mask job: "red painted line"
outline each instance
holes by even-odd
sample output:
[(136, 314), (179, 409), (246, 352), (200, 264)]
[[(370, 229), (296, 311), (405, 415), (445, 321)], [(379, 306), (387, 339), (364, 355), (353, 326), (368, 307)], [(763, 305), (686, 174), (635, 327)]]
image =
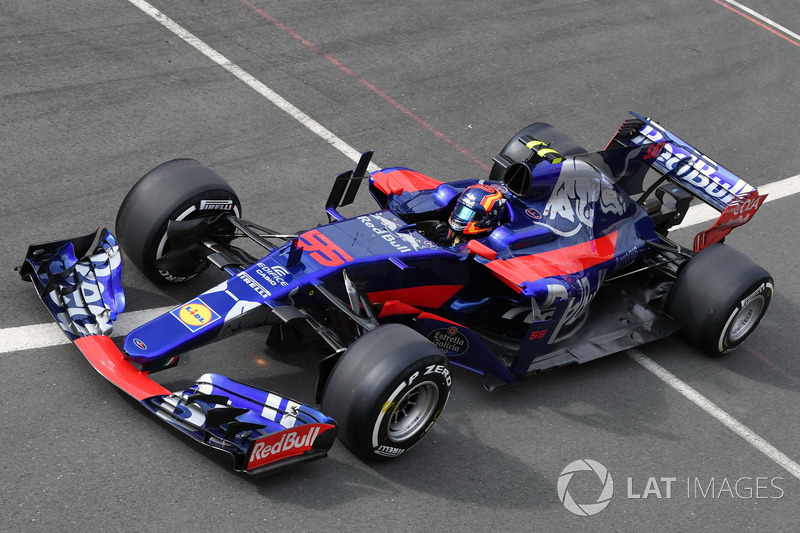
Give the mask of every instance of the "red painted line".
[(800, 47), (800, 42), (788, 36), (760, 21), (722, 0), (712, 0), (716, 3), (728, 9), (763, 28), (777, 36), (796, 46)]
[(313, 51), (334, 65), (347, 75), (352, 77), (365, 87), (388, 103), (397, 110), (411, 119), (438, 138), (452, 147), (485, 170), (489, 170), (490, 166), (451, 139), (403, 105), (380, 89), (368, 80), (360, 76), (336, 58), (325, 52), (317, 46), (248, 0), (240, 0), (240, 2)]
[(776, 372), (796, 385), (800, 386), (800, 379), (789, 372), (772, 361), (766, 356), (759, 351), (746, 344), (741, 347), (741, 348), (757, 358), (770, 367)]

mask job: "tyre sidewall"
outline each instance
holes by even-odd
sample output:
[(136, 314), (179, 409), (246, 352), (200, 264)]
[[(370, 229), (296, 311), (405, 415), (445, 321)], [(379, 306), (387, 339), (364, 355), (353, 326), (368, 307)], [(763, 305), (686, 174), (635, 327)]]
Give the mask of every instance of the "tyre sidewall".
[[(149, 240), (150, 245), (145, 251), (145, 259), (153, 263), (163, 255), (169, 221), (189, 220), (201, 217), (212, 217), (226, 212), (238, 217), (240, 212), (237, 199), (223, 190), (215, 189), (197, 195), (188, 200), (164, 218), (159, 227), (154, 229)], [(190, 273), (173, 273), (152, 267), (152, 274), (157, 275), (159, 280), (175, 283), (187, 281), (197, 276), (209, 266), (209, 262), (199, 261), (195, 270)], [(233, 200), (233, 209), (226, 211), (205, 209), (201, 211), (202, 201)]]
[[(448, 399), (451, 381), (450, 372), (443, 357), (432, 356), (423, 359), (408, 367), (387, 387), (378, 395), (378, 399), (369, 403), (369, 395), (365, 393), (363, 407), (355, 411), (354, 418), (365, 421), (357, 429), (355, 436), (360, 443), (369, 439), (371, 443), (369, 447), (363, 448), (363, 452), (373, 454), (378, 458), (386, 458), (397, 457), (415, 445), (428, 433), (440, 416)], [(411, 389), (432, 385), (438, 392), (437, 403), (432, 415), (414, 435), (401, 441), (392, 440), (389, 430), (392, 411)]]
[[(386, 324), (357, 339), (337, 363), (328, 380), (323, 394), (322, 411), (339, 422), (339, 437), (343, 444), (361, 458), (379, 460), (399, 456), (419, 442), (436, 422), (448, 399), (452, 381), (447, 359), (435, 345), (410, 328), (399, 324)], [(400, 442), (394, 441), (389, 434), (389, 418), (396, 403), (415, 387), (427, 383), (434, 386), (438, 392), (438, 398), (429, 418), (419, 427), (417, 432)]]

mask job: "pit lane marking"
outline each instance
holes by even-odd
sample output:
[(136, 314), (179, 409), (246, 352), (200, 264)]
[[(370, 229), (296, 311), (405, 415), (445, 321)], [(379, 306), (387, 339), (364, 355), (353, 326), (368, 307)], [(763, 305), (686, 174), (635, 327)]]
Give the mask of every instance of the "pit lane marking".
[(800, 47), (800, 35), (788, 29), (783, 26), (746, 6), (734, 0), (713, 0), (713, 1), (769, 31), (779, 37), (796, 46)]
[[(127, 0), (132, 4), (161, 24), (167, 29), (200, 52), (212, 61), (232, 74), (262, 96), (329, 144), (354, 162), (358, 162), (361, 156), (360, 152), (356, 150), (329, 130), (306, 114), (287, 100), (250, 74), (144, 0)], [(368, 168), (372, 172), (381, 169), (372, 163)]]
[[(361, 154), (347, 143), (270, 88), (144, 0), (127, 0), (132, 4), (151, 17), (177, 36), (233, 75), (328, 143), (354, 162), (358, 162)], [(764, 22), (759, 22), (744, 14), (744, 16), (785, 39), (787, 35), (798, 39), (798, 42), (790, 41), (800, 46), (800, 36), (769, 19), (733, 0), (713, 0), (718, 3), (741, 14), (726, 3), (741, 9)], [(774, 200), (790, 194), (800, 193), (800, 174), (773, 184), (761, 187), (760, 191), (771, 193), (766, 201)], [(716, 219), (719, 215), (710, 207), (704, 205), (691, 208), (680, 227), (684, 227)], [(247, 1), (241, 1), (246, 5), (275, 24), (315, 52), (322, 53), (318, 48), (290, 30)], [(323, 53), (324, 57), (340, 68), (344, 67), (333, 58)], [(371, 173), (381, 168), (371, 162), (368, 168)], [(779, 33), (763, 24), (768, 24), (786, 34)], [(772, 186), (775, 190), (766, 190)]]
[(629, 357), (690, 401), (705, 411), (770, 459), (798, 479), (800, 479), (800, 465), (791, 459), (753, 431), (670, 372), (636, 349), (630, 349), (625, 352)]

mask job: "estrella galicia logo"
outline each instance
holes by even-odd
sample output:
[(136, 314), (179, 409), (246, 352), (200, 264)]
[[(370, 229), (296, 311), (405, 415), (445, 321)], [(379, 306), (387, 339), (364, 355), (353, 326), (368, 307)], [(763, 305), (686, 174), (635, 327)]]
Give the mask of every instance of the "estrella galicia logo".
[[(607, 507), (613, 495), (613, 481), (607, 469), (599, 462), (589, 459), (579, 459), (566, 466), (560, 475), (557, 486), (558, 497), (567, 510), (579, 516), (591, 516), (597, 514)], [(572, 497), (568, 489), (575, 472), (588, 471), (595, 473), (602, 485), (602, 490), (594, 503), (579, 504)]]
[(455, 327), (451, 327), (434, 330), (428, 334), (427, 338), (438, 347), (446, 351), (460, 355), (466, 353), (469, 348), (469, 343), (466, 337)]
[(171, 314), (175, 317), (191, 331), (195, 332), (221, 318), (220, 315), (207, 305), (199, 298), (196, 298), (171, 311)]

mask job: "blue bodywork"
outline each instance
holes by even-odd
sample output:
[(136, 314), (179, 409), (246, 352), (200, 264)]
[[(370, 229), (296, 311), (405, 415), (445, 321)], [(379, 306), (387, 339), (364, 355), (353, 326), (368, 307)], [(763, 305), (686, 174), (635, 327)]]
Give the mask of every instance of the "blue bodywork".
[[(489, 388), (548, 368), (587, 361), (669, 335), (681, 327), (663, 311), (668, 265), (675, 269), (686, 258), (680, 253), (664, 256), (664, 229), (679, 222), (688, 207), (687, 193), (722, 211), (754, 188), (651, 120), (636, 115), (624, 123), (606, 150), (567, 157), (537, 157), (538, 142), (520, 138), (532, 155), (523, 162), (497, 158), (503, 178), (490, 183), (505, 196), (507, 210), (500, 226), (484, 237), (462, 242), (442, 239), (441, 233), (461, 191), (486, 180), (470, 179), (446, 183), (398, 166), (369, 175), (369, 188), (380, 210), (348, 218), (337, 210), (353, 200), (363, 171), (338, 176), (325, 208), (332, 222), (301, 233), (250, 264), (224, 267), (230, 278), (127, 334), (120, 352), (107, 335), (125, 303), (121, 281), (121, 255), (114, 237), (106, 229), (85, 237), (30, 247), (19, 273), (33, 285), (65, 333), (103, 375), (170, 424), (199, 441), (232, 454), (237, 469), (257, 473), (325, 455), (336, 434), (336, 422), (308, 405), (214, 374), (205, 374), (189, 389), (172, 393), (146, 377), (149, 373), (174, 366), (183, 352), (249, 328), (270, 325), (270, 340), (302, 325), (330, 346), (335, 360), (363, 333), (387, 323), (403, 323), (422, 334), (447, 355), (452, 363), (485, 376)], [(665, 196), (674, 195), (677, 212), (660, 213)], [(661, 177), (645, 191), (644, 178), (650, 168)], [(727, 222), (712, 237), (716, 238), (742, 222)], [(321, 365), (318, 393), (332, 364)], [(367, 169), (367, 156), (358, 166)]]

